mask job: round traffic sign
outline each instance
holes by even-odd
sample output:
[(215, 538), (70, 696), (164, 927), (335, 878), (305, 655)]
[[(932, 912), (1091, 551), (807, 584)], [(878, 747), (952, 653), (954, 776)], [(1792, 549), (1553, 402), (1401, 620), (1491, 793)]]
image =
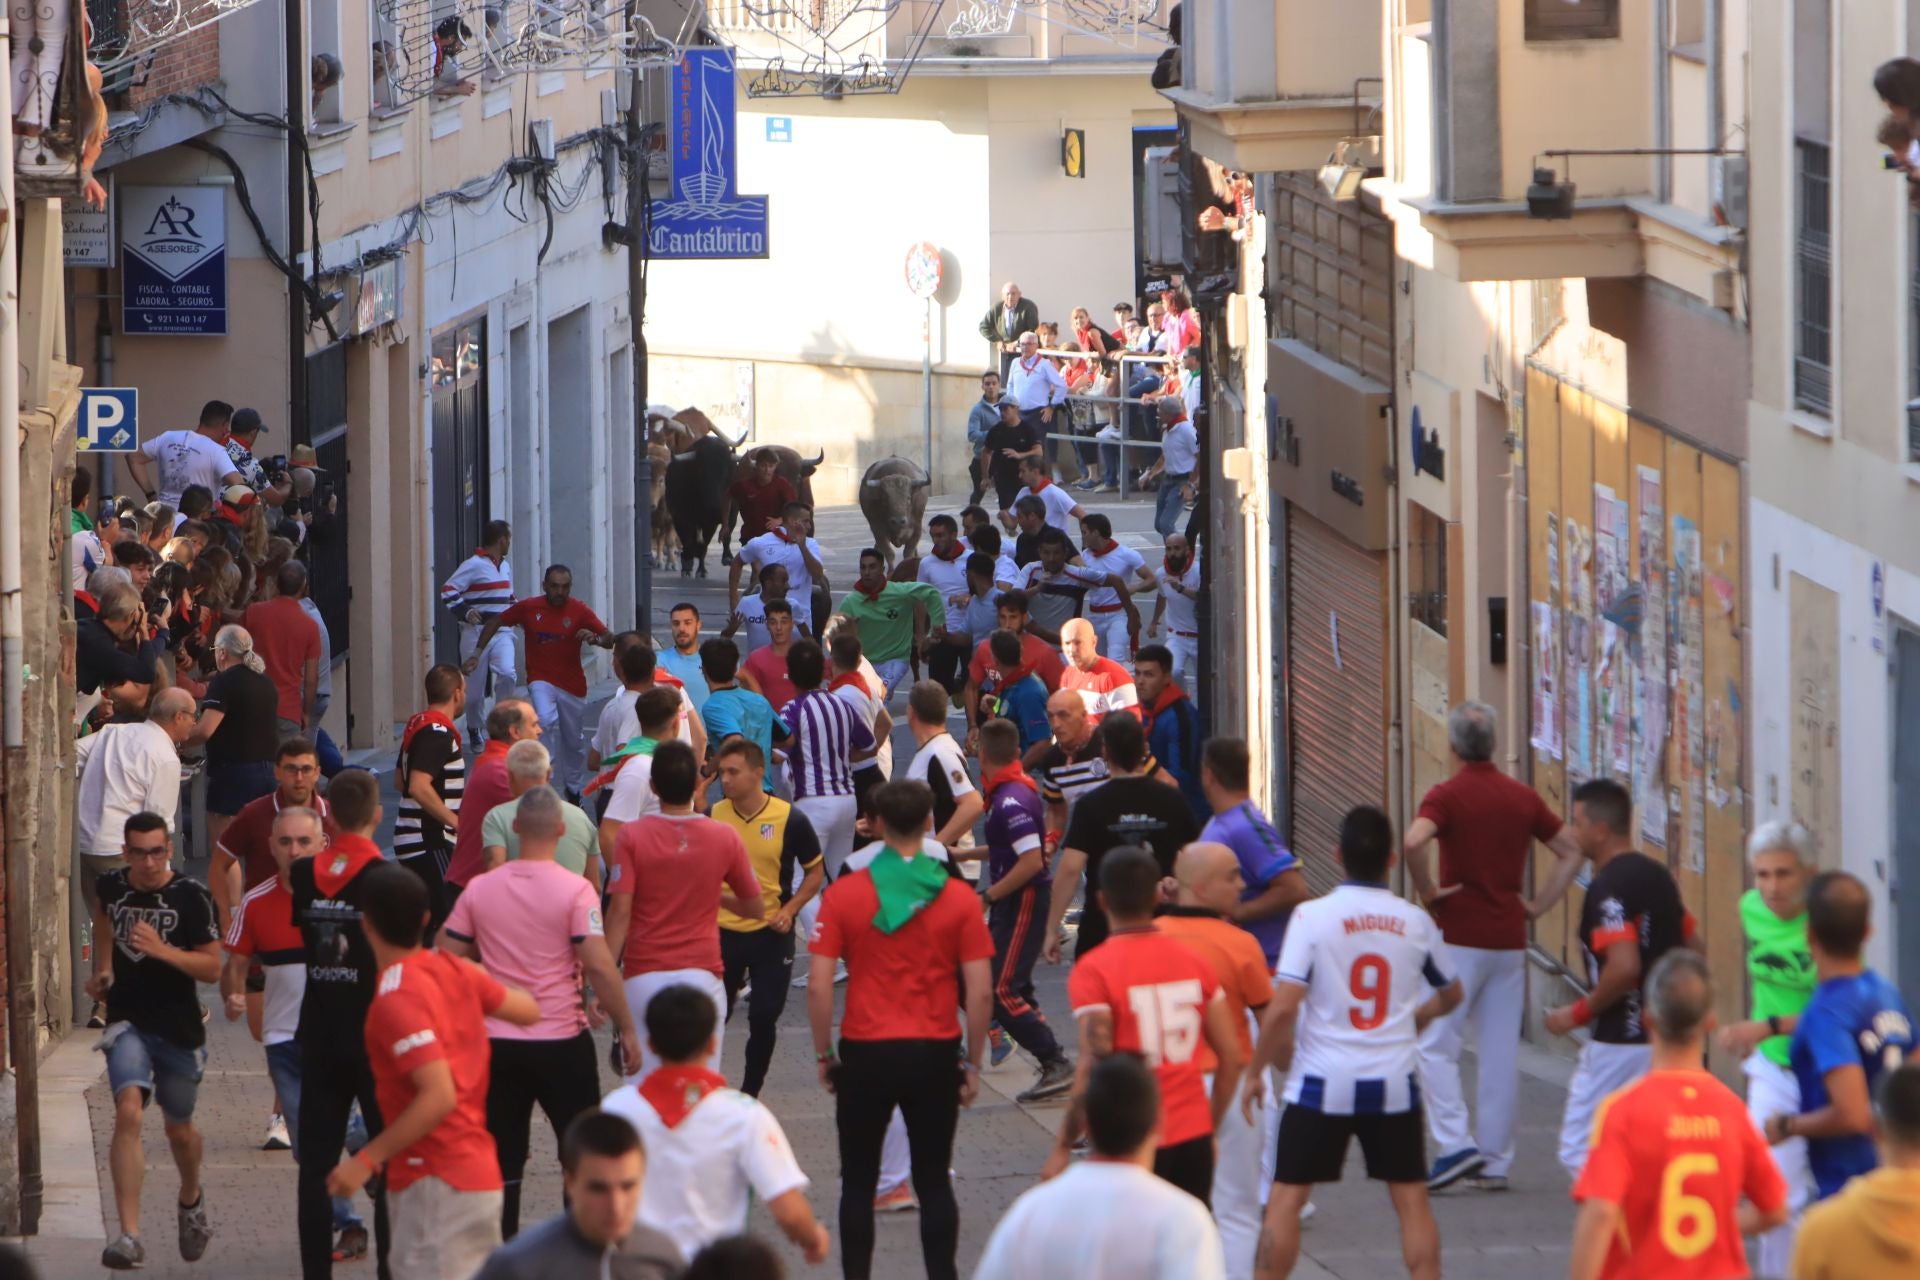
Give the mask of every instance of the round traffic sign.
[(942, 279), (942, 263), (939, 249), (930, 242), (923, 241), (909, 248), (905, 261), (905, 276), (908, 287), (913, 296), (924, 299), (933, 297), (939, 290)]

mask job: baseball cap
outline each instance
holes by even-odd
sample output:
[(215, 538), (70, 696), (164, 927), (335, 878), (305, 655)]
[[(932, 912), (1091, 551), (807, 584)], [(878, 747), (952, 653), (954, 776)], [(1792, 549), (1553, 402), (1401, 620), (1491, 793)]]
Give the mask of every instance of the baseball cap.
[(254, 504), (258, 499), (257, 493), (249, 486), (244, 484), (228, 485), (222, 492), (221, 498), (226, 505), (238, 508)]
[(247, 435), (266, 430), (259, 412), (255, 408), (245, 407), (233, 412), (230, 423), (230, 433), (237, 435)]

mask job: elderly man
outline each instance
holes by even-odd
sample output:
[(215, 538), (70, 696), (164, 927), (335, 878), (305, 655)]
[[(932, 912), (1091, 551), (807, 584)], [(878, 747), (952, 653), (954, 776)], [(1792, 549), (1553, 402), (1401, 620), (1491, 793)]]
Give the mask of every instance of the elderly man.
[[(1132, 676), (1113, 658), (1099, 656), (1096, 630), (1086, 618), (1072, 618), (1061, 627), (1062, 652), (1066, 662), (1060, 682), (1060, 691), (1074, 693), (1080, 697), (1092, 722), (1098, 724), (1108, 715), (1124, 711), (1136, 717), (1140, 715), (1138, 691)], [(1132, 613), (1132, 603), (1127, 599), (1126, 604), (1137, 628), (1137, 613)]]
[(1024, 297), (1018, 284), (1010, 281), (1003, 285), (1000, 305), (989, 310), (979, 324), (980, 335), (992, 344), (998, 358), (999, 379), (1006, 381), (1021, 336), (1037, 330), (1040, 322), (1037, 305)]
[[(1500, 772), (1492, 762), (1496, 733), (1495, 711), (1481, 702), (1467, 702), (1455, 708), (1448, 718), (1448, 738), (1456, 772), (1426, 794), (1404, 838), (1405, 863), (1414, 888), (1439, 921), (1451, 971), (1459, 977), (1467, 995), (1459, 1007), (1433, 1021), (1420, 1038), (1420, 1072), (1426, 1111), (1437, 1153), (1429, 1184), (1435, 1190), (1476, 1174), (1475, 1187), (1504, 1190), (1513, 1157), (1514, 1105), (1519, 1093), (1516, 1056), (1522, 1027), (1529, 918), (1541, 914), (1563, 895), (1583, 863), (1578, 843), (1534, 789)], [(1478, 1138), (1469, 1130), (1458, 1065), (1464, 1025), (1472, 1023), (1478, 1058)], [(1537, 899), (1530, 905), (1522, 895), (1534, 840), (1548, 844), (1559, 860)], [(1429, 869), (1427, 844), (1440, 840), (1439, 887)]]
[[(534, 739), (514, 743), (506, 755), (506, 773), (511, 799), (494, 807), (482, 822), (482, 842), (486, 868), (490, 870), (521, 857), (520, 836), (516, 821), (522, 797), (533, 789), (551, 784), (551, 756), (546, 747)], [(553, 860), (573, 873), (584, 876), (597, 891), (602, 882), (600, 854), (595, 823), (579, 806), (562, 801), (560, 813), (563, 829), (556, 838)]]
[(436, 930), (464, 886), (487, 867), (483, 844), (485, 819), (495, 807), (514, 798), (507, 774), (506, 757), (515, 742), (540, 739), (543, 728), (531, 702), (518, 698), (498, 701), (486, 718), (488, 742), (469, 770), (465, 779), (454, 846), (444, 877), (447, 886), (443, 901), (436, 903), (433, 926)]
[(1185, 499), (1184, 490), (1193, 480), (1198, 467), (1199, 444), (1196, 429), (1188, 417), (1184, 403), (1171, 395), (1157, 400), (1157, 417), (1161, 432), (1162, 452), (1144, 478), (1160, 477), (1156, 504), (1155, 529), (1163, 538), (1175, 532)]
[(77, 626), (75, 636), (76, 685), (82, 704), (80, 715), (91, 709), (100, 690), (124, 684), (151, 686), (156, 681), (156, 663), (165, 650), (166, 632), (148, 639), (147, 616), (138, 591), (130, 585), (112, 587), (99, 597), (96, 615)]
[(1016, 356), (1008, 372), (1008, 394), (1019, 409), (1022, 419), (1042, 443), (1045, 456), (1044, 469), (1050, 473), (1056, 444), (1047, 434), (1055, 429), (1055, 407), (1065, 409), (1070, 390), (1061, 372), (1048, 357), (1041, 355), (1037, 334), (1029, 330), (1019, 335)]

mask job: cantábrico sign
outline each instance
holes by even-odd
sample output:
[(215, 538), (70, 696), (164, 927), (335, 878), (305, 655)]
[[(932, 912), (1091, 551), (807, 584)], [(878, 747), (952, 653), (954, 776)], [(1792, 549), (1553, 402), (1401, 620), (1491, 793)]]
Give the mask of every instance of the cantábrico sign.
[(647, 252), (657, 259), (746, 259), (768, 257), (768, 199), (764, 196), (742, 196), (736, 193), (736, 92), (733, 56), (728, 48), (687, 48), (673, 70), (668, 135), (672, 176), (669, 198), (650, 202)]
[(227, 261), (225, 219), (226, 188), (218, 186), (122, 187), (118, 193), (123, 257), (123, 333), (224, 336), (228, 331)]

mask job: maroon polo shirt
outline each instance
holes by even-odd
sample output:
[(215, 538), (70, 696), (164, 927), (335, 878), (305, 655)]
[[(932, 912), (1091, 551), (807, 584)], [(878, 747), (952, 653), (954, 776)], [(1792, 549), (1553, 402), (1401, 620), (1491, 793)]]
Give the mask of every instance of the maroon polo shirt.
[(1503, 774), (1490, 762), (1466, 763), (1452, 778), (1432, 788), (1422, 801), (1417, 815), (1435, 823), (1440, 849), (1437, 886), (1459, 885), (1461, 889), (1433, 905), (1445, 941), (1453, 945), (1492, 950), (1521, 950), (1527, 946), (1528, 919), (1523, 894), (1533, 840), (1549, 841), (1559, 833), (1563, 822), (1532, 787)]
[(447, 883), (462, 887), (485, 869), (483, 825), (491, 809), (512, 799), (506, 764), (506, 755), (511, 743), (490, 740), (466, 776), (458, 813), (459, 822), (453, 851), (444, 877)]
[[(278, 865), (273, 856), (271, 845), (272, 826), (278, 813), (288, 804), (277, 790), (248, 802), (222, 832), (217, 846), (242, 865), (243, 891), (249, 891), (278, 875)], [(325, 797), (316, 791), (307, 805), (321, 816), (324, 833), (330, 843), (339, 837), (340, 831), (331, 816)]]

